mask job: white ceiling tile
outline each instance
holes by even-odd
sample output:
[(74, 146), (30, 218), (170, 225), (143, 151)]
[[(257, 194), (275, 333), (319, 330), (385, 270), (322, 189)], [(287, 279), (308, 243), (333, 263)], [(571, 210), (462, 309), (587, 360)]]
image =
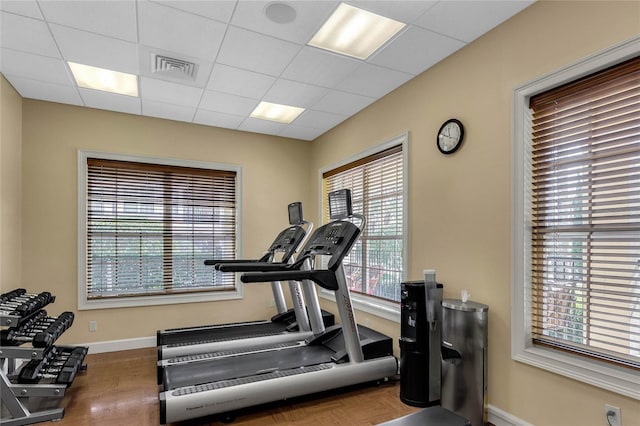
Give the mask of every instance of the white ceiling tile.
[(196, 107), (201, 99), (203, 93), (203, 89), (186, 86), (170, 82), (144, 77), (140, 77), (141, 85), (140, 91), (142, 99), (148, 99), (156, 101), (189, 107)]
[(375, 102), (376, 98), (363, 96), (339, 91), (332, 90), (311, 106), (313, 110), (345, 115), (352, 115), (374, 102)]
[(193, 122), (198, 124), (233, 129), (237, 129), (243, 121), (245, 117), (221, 113), (214, 111), (210, 111), (199, 109), (196, 113)]
[(403, 72), (416, 75), (427, 69), (454, 52), (464, 46), (464, 42), (448, 37), (417, 27), (410, 27), (401, 34), (390, 44), (372, 56), (367, 62), (383, 66)]
[(186, 55), (211, 61), (215, 58), (226, 29), (226, 25), (222, 23), (154, 3), (144, 2), (138, 2), (140, 43), (146, 45)]
[[(59, 58), (60, 54), (45, 22), (43, 21), (22, 16), (2, 11), (0, 14), (0, 46), (3, 47), (28, 52), (35, 54)], [(22, 36), (22, 32), (27, 32), (29, 37)]]
[(294, 124), (289, 124), (279, 135), (279, 136), (298, 139), (303, 140), (310, 141), (315, 139), (327, 131), (327, 129), (320, 129), (308, 127), (298, 126)]
[(138, 48), (136, 44), (121, 40), (50, 23), (51, 30), (59, 46), (64, 59), (68, 61), (134, 74), (139, 74)]
[(278, 77), (295, 56), (302, 46), (232, 26), (230, 26), (224, 40), (217, 59), (219, 63)]
[(61, 85), (25, 78), (21, 75), (3, 74), (20, 95), (25, 98), (34, 99), (67, 104), (83, 106), (83, 103), (75, 87), (67, 85)]
[(106, 1), (93, 0), (91, 1), (40, 1), (39, 4), (46, 19), (51, 22), (79, 29), (113, 37), (137, 43), (136, 2), (133, 0)]
[(321, 129), (332, 128), (334, 127), (349, 117), (347, 115), (343, 115), (320, 111), (316, 111), (307, 109), (295, 120), (295, 124), (300, 126), (317, 128)]
[(246, 98), (220, 92), (206, 90), (198, 107), (205, 110), (221, 112), (227, 114), (240, 115), (245, 116), (250, 115), (257, 105), (258, 105), (259, 101), (254, 99)]
[(352, 58), (324, 51), (313, 47), (305, 46), (292, 61), (280, 76), (287, 79), (325, 87), (332, 87), (343, 80), (361, 64), (361, 62)]
[(338, 89), (353, 93), (377, 98), (383, 96), (414, 77), (414, 75), (407, 73), (398, 71), (368, 63), (362, 63), (360, 67), (350, 74), (343, 80), (335, 86)]
[(0, 52), (1, 57), (2, 73), (17, 75), (29, 79), (37, 80), (54, 84), (72, 86), (76, 86), (66, 66), (65, 62), (61, 59), (57, 59), (3, 48)]
[(264, 96), (264, 101), (275, 103), (306, 108), (312, 105), (329, 91), (328, 89), (306, 84), (283, 79), (279, 79)]
[(44, 19), (37, 4), (35, 0), (2, 0), (0, 3), (0, 10), (6, 11), (20, 15), (38, 19)]
[(93, 108), (108, 110), (139, 115), (141, 114), (141, 103), (140, 98), (101, 91), (82, 88), (78, 88), (80, 95), (84, 102), (85, 106)]
[(439, 33), (465, 41), (470, 42), (530, 5), (534, 1), (508, 1), (504, 0), (494, 1), (484, 1), (442, 1), (429, 10), (416, 21), (416, 25), (432, 30)]
[(272, 121), (257, 119), (249, 117), (244, 120), (242, 124), (238, 128), (238, 130), (259, 133), (263, 133), (273, 135), (277, 135), (283, 131), (288, 125), (281, 123)]
[(230, 20), (236, 4), (236, 0), (219, 0), (211, 1), (195, 0), (159, 1), (153, 0), (153, 2), (166, 6), (185, 11), (222, 22), (228, 23)]
[(382, 0), (353, 0), (348, 3), (356, 7), (361, 8), (380, 15), (405, 23), (412, 23), (415, 19), (423, 14), (439, 1), (430, 1), (426, 0), (412, 1)]
[(195, 113), (196, 109), (192, 107), (188, 107), (184, 106), (153, 101), (146, 99), (142, 99), (142, 115), (147, 116), (179, 121), (191, 122)]
[(256, 99), (260, 100), (277, 79), (274, 77), (220, 64), (216, 64), (210, 77), (207, 89), (233, 94), (244, 97)]
[(231, 22), (235, 26), (246, 28), (267, 35), (301, 44), (306, 44), (339, 4), (339, 1), (330, 0), (301, 2), (299, 1), (281, 2), (295, 9), (295, 19), (289, 23), (278, 23), (273, 21), (266, 16), (265, 11), (273, 2), (249, 0), (239, 0)]

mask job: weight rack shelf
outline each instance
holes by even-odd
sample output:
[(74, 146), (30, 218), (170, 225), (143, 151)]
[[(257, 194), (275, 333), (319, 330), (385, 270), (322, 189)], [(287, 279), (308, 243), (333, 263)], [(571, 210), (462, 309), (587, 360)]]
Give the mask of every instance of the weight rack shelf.
[(74, 313), (64, 312), (56, 317), (49, 316), (43, 308), (56, 300), (48, 291), (37, 294), (27, 293), (25, 289), (16, 289), (0, 295), (0, 376), (0, 394), (2, 405), (0, 425), (15, 426), (62, 419), (65, 409), (57, 407), (67, 388), (72, 384), (78, 372), (86, 370), (86, 366), (83, 362), (88, 351), (87, 347), (55, 346), (55, 342), (73, 323)]

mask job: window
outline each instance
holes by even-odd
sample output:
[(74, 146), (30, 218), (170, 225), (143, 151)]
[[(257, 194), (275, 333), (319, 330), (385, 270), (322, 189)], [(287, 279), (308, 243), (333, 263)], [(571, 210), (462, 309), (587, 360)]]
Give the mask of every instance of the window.
[(161, 298), (184, 302), (186, 297), (221, 294), (228, 296), (237, 292), (234, 274), (223, 274), (204, 264), (204, 260), (215, 258), (235, 259), (237, 250), (237, 171), (223, 170), (201, 164), (179, 165), (144, 161), (140, 159), (119, 159), (82, 152), (83, 185), (82, 222), (83, 250), (81, 290), (85, 306), (122, 306), (117, 300), (127, 300), (126, 305), (158, 303)]
[(632, 41), (515, 90), (514, 100), (515, 116), (514, 159), (514, 258), (512, 333), (512, 352), (514, 359), (536, 365), (638, 399), (637, 374), (640, 364), (640, 59)]
[(323, 220), (328, 222), (327, 194), (332, 191), (345, 188), (351, 189), (354, 212), (362, 213), (366, 219), (366, 227), (361, 237), (343, 263), (349, 287), (352, 292), (397, 302), (400, 300), (400, 287), (404, 274), (404, 261), (405, 187), (403, 145), (401, 141), (395, 140), (372, 153), (366, 153), (353, 160), (327, 170), (322, 173)]

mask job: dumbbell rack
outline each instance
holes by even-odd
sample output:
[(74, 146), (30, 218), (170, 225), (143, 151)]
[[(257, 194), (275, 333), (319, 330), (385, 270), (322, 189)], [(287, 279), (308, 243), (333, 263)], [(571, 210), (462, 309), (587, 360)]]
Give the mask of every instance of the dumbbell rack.
[(0, 377), (0, 396), (2, 403), (1, 425), (14, 426), (62, 419), (65, 409), (58, 406), (67, 389), (75, 378), (77, 372), (87, 368), (82, 362), (89, 348), (83, 347), (54, 346), (55, 341), (73, 324), (73, 313), (65, 312), (56, 317), (49, 317), (43, 307), (55, 301), (55, 297), (49, 293), (29, 294), (23, 289), (17, 289), (10, 292), (0, 295)]

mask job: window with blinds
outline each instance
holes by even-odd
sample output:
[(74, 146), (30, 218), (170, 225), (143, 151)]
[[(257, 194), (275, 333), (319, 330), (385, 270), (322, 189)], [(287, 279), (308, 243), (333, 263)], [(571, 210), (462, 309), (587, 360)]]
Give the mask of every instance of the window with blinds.
[(636, 58), (530, 98), (531, 126), (531, 207), (531, 328), (533, 342), (593, 357), (636, 369), (640, 368), (640, 58)]
[(235, 289), (235, 274), (223, 274), (204, 264), (204, 259), (234, 259), (236, 255), (236, 173), (232, 171), (214, 170), (93, 158), (87, 158), (86, 217), (86, 299), (118, 298), (140, 296), (174, 295), (184, 293)]
[(323, 173), (323, 220), (328, 221), (329, 215), (327, 201), (328, 193), (340, 189), (351, 189), (354, 212), (361, 213), (366, 217), (367, 223), (362, 236), (343, 263), (348, 284), (351, 291), (395, 301), (400, 301), (400, 284), (403, 278), (403, 192), (403, 163), (402, 144), (393, 147)]

